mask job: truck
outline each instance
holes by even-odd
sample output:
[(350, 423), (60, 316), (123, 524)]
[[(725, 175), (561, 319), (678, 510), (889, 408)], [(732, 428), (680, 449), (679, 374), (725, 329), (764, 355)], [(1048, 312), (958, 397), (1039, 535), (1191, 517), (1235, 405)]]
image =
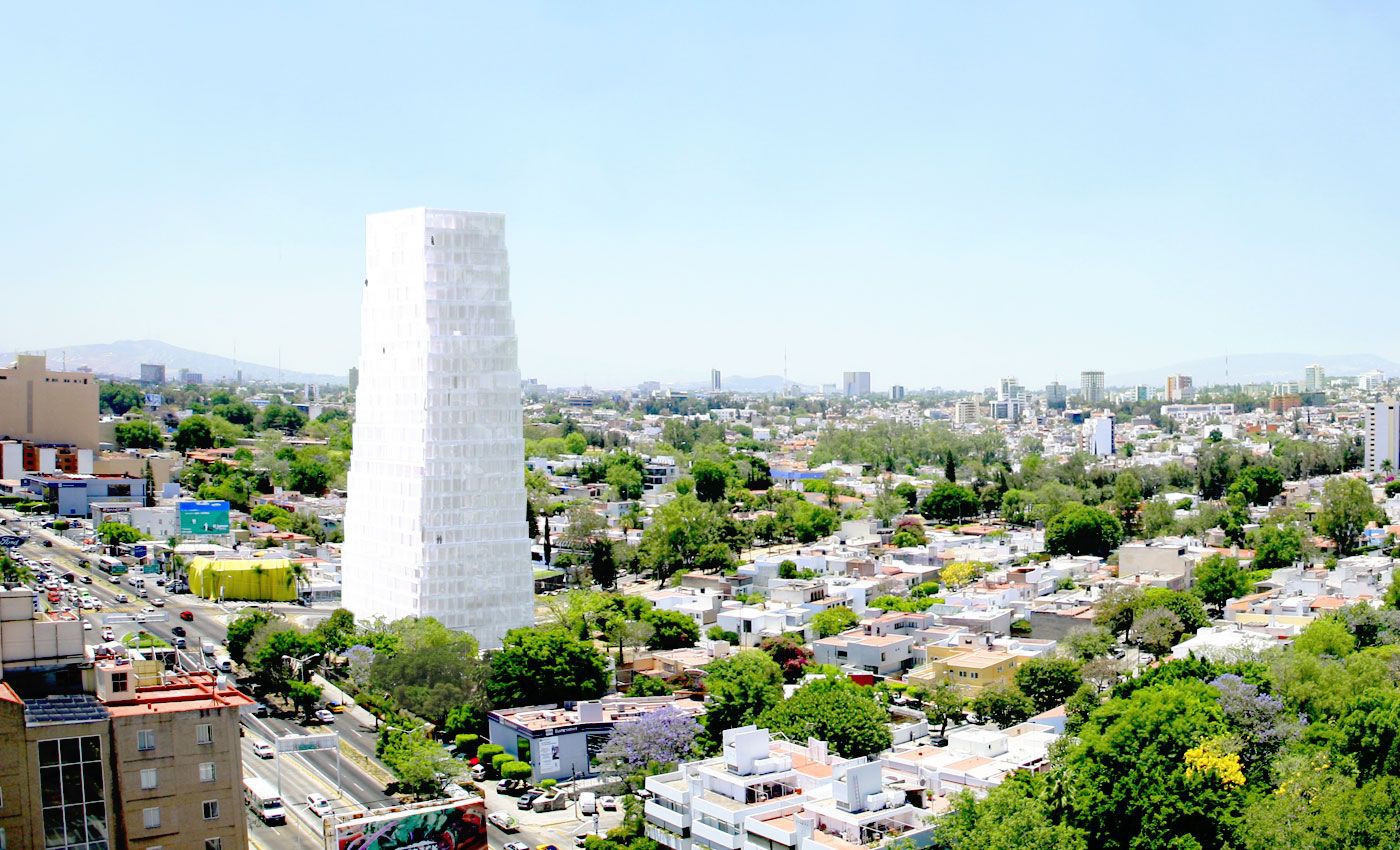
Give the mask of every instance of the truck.
[(233, 664), (231, 657), (227, 652), (220, 649), (213, 654), (212, 661), (214, 667), (223, 672), (232, 672)]
[(249, 776), (244, 778), (244, 802), (266, 824), (273, 825), (285, 823), (286, 816), (283, 802), (272, 784), (266, 780), (255, 776)]
[(210, 657), (215, 656), (216, 646), (212, 640), (205, 639), (201, 641), (201, 650), (203, 655)]

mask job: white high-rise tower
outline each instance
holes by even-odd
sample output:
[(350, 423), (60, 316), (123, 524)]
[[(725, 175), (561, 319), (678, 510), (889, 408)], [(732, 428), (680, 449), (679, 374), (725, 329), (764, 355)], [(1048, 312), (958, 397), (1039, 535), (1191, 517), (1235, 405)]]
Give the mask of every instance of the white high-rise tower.
[(516, 339), (509, 297), (508, 266), (503, 215), (416, 208), (367, 217), (367, 275), (363, 289), (359, 370), (343, 557), (343, 601), (358, 618), (432, 616), (452, 628), (472, 632), (483, 648), (499, 646), (506, 630), (533, 623), (533, 577), (525, 520), (522, 419)]

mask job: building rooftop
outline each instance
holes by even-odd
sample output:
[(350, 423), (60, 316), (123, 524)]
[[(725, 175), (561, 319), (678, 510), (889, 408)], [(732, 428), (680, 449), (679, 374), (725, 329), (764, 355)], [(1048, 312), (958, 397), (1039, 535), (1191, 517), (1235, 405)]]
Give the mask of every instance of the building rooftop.
[(50, 724), (82, 723), (107, 720), (109, 713), (102, 703), (90, 694), (60, 694), (23, 700), (26, 726), (32, 727)]
[(619, 697), (580, 703), (574, 709), (566, 709), (555, 706), (534, 706), (492, 711), (490, 715), (502, 722), (525, 730), (541, 732), (571, 726), (591, 724), (610, 724), (635, 720), (661, 708), (670, 707), (694, 717), (704, 713), (703, 703), (693, 700), (663, 696), (631, 699)]
[[(113, 717), (127, 717), (144, 714), (167, 713), (207, 709), (237, 708), (254, 703), (251, 698), (230, 685), (222, 678), (208, 672), (192, 672), (180, 674), (167, 674), (161, 684), (136, 688), (134, 700), (108, 703), (105, 710)], [(130, 662), (113, 660), (99, 663), (105, 665), (129, 666)]]

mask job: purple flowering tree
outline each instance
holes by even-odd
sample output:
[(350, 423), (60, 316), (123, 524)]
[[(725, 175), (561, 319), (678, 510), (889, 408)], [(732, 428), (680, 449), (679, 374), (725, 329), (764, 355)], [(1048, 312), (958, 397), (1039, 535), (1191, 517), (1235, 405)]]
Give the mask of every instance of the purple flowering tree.
[(649, 764), (668, 765), (691, 756), (699, 729), (698, 722), (669, 705), (651, 712), (636, 720), (618, 725), (598, 755), (598, 762), (605, 772), (627, 775), (646, 768)]
[(1238, 754), (1245, 769), (1265, 765), (1284, 744), (1300, 732), (1301, 726), (1298, 718), (1289, 714), (1281, 700), (1234, 674), (1223, 674), (1210, 683), (1219, 693), (1219, 703), (1240, 747)]

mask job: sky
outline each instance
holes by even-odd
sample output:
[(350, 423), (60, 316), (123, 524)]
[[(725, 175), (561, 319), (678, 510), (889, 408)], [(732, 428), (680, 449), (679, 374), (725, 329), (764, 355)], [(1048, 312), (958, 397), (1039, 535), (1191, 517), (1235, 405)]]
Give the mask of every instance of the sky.
[(1124, 372), (1229, 352), (1371, 353), (1400, 360), (1400, 336), (1382, 330), (1398, 285), (1400, 201), (1400, 10), (1385, 4), (1313, 3), (388, 3), (236, 4), (31, 4), (9, 8), (0, 43), (0, 289), (5, 309), (0, 351), (146, 338), (244, 359), (339, 375), (356, 362), (366, 214), (416, 205), (505, 212), (522, 375), (553, 385), (705, 380), (713, 367), (731, 375), (781, 374), (808, 383), (838, 383), (842, 370), (872, 371), (874, 387), (987, 386), (1008, 373), (1033, 386), (1087, 369)]

